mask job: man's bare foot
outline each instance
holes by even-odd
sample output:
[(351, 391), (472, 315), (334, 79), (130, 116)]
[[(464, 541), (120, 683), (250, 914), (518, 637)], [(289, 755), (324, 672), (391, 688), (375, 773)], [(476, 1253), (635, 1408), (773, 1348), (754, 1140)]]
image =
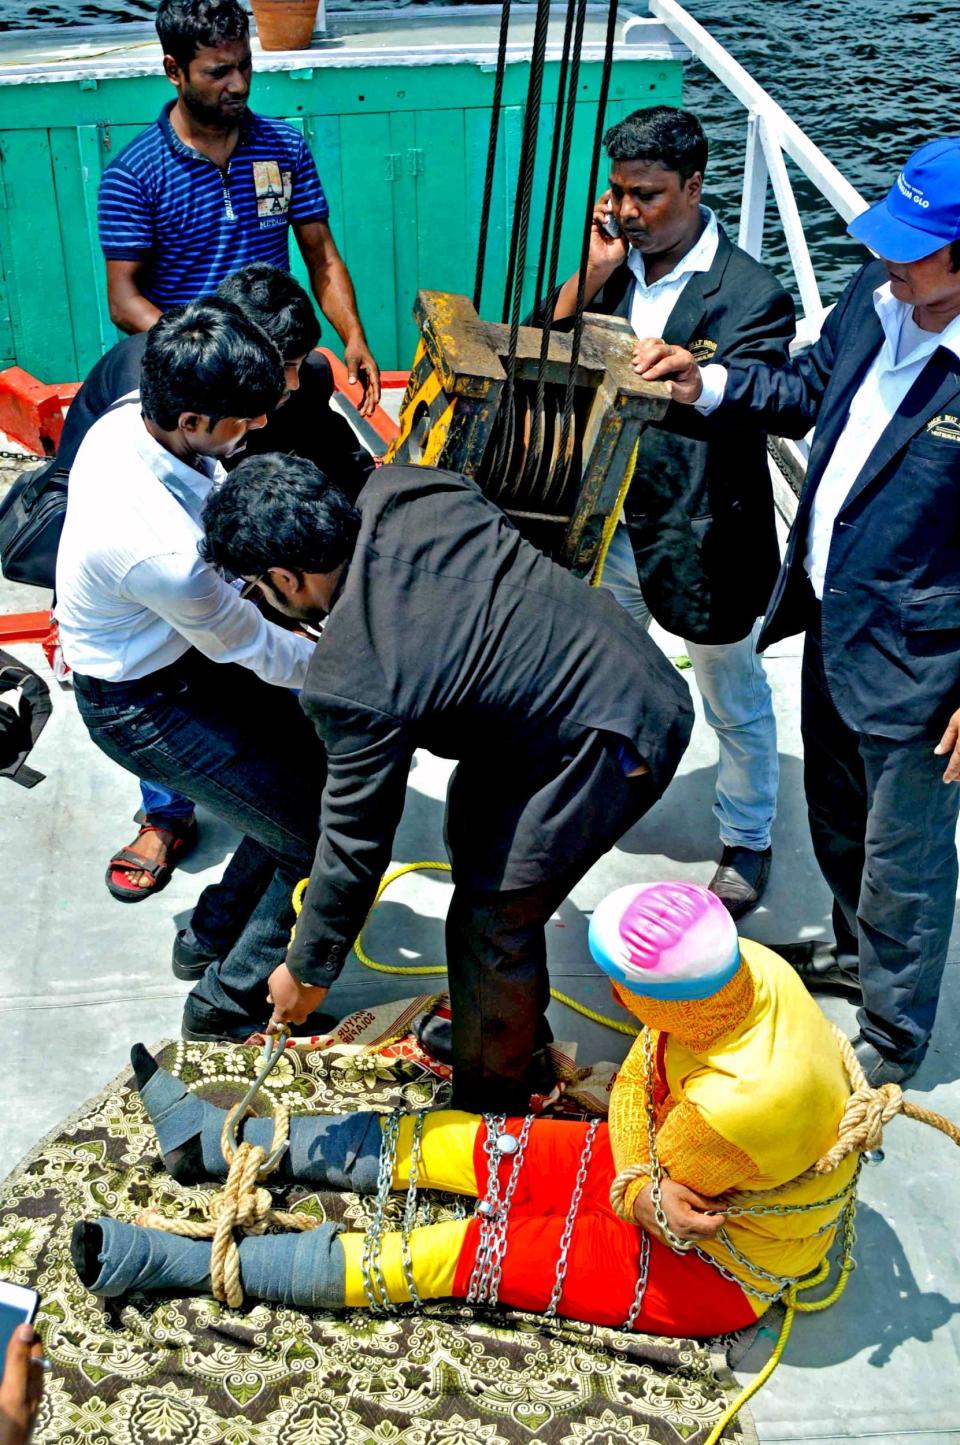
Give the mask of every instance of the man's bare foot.
[(15, 1330), (7, 1348), (2, 1379), (0, 1383), (0, 1445), (24, 1445), (29, 1440), (43, 1391), (44, 1372), (39, 1362), (43, 1354), (43, 1348), (31, 1325), (21, 1325)]
[(195, 816), (163, 826), (148, 823), (142, 824), (137, 836), (130, 845), (118, 851), (110, 861), (106, 873), (106, 885), (111, 894), (122, 901), (134, 901), (157, 892), (165, 886), (178, 863), (195, 845), (197, 832)]

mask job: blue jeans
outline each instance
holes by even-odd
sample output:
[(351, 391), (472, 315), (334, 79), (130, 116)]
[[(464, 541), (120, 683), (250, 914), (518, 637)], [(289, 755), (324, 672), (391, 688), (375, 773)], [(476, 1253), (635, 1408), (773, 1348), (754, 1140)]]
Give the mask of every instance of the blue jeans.
[(141, 779), (140, 783), (141, 797), (141, 813), (138, 820), (151, 822), (162, 826), (163, 820), (168, 819), (177, 822), (187, 820), (193, 816), (195, 810), (193, 801), (183, 795), (166, 788)]
[(801, 728), (804, 750), (804, 783), (813, 845), (819, 866), (834, 896), (833, 919), (839, 964), (859, 977), (864, 1003), (857, 1016), (862, 1035), (885, 1056), (917, 1065), (925, 1053), (933, 1026), (954, 915), (958, 876), (956, 829), (960, 798), (960, 785), (942, 783), (946, 759), (933, 754), (936, 736), (897, 740), (859, 733), (849, 728), (835, 709), (825, 677), (818, 625), (806, 634), (801, 683)]
[[(271, 876), (225, 959), (211, 964), (191, 994), (193, 1013), (202, 1017), (215, 1011), (226, 1024), (264, 1023), (269, 1015), (265, 980), (286, 955), (293, 918), (291, 896), (296, 883), (310, 872), (318, 837), (321, 798), (326, 774), (325, 753), (316, 733), (289, 690), (265, 684), (247, 669), (231, 664), (215, 664), (193, 650), (172, 665), (136, 682), (111, 684), (76, 675), (75, 689), (79, 710), (94, 742), (112, 759), (149, 782), (184, 793), (249, 839), (237, 852), (260, 866), (266, 853), (272, 865)], [(202, 913), (210, 890), (205, 890), (194, 914)]]
[[(722, 845), (763, 851), (770, 846), (771, 830), (776, 813), (779, 771), (775, 720), (769, 683), (755, 646), (760, 626), (759, 619), (749, 635), (734, 643), (707, 644), (684, 640), (703, 703), (706, 720), (717, 735), (719, 751), (715, 811), (719, 824)], [(643, 599), (627, 528), (621, 524), (616, 529), (603, 569), (602, 584), (640, 625), (648, 629), (652, 617)]]

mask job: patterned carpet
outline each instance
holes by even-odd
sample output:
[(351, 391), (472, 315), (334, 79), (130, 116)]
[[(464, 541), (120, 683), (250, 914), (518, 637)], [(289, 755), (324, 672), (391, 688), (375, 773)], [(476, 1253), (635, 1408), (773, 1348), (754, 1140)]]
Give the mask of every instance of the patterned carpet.
[[(133, 1295), (126, 1301), (99, 1303), (78, 1283), (67, 1250), (72, 1222), (106, 1213), (130, 1222), (148, 1204), (175, 1211), (204, 1197), (204, 1189), (181, 1189), (161, 1171), (154, 1135), (128, 1075), (121, 1076), (38, 1146), (0, 1187), (0, 1277), (32, 1286), (41, 1294), (39, 1325), (52, 1366), (36, 1432), (36, 1445), (500, 1445), (537, 1440), (557, 1445), (701, 1445), (724, 1407), (733, 1384), (722, 1355), (696, 1342), (656, 1339), (508, 1311), (484, 1314), (450, 1304), (381, 1319), (357, 1310), (325, 1317), (258, 1303), (231, 1310), (211, 1300)], [(289, 1049), (268, 1082), (265, 1094), (283, 1095), (294, 1112), (443, 1105), (448, 1086), (411, 1057), (374, 1055), (337, 1047)], [(256, 1049), (184, 1043), (163, 1049), (162, 1063), (220, 1105), (235, 1102), (257, 1070)], [(354, 1195), (318, 1194), (295, 1188), (273, 1194), (289, 1206), (362, 1227), (371, 1203)], [(449, 1217), (465, 1207), (451, 1196), (432, 1195), (425, 1204), (431, 1218)], [(755, 1431), (746, 1412), (724, 1441), (756, 1445)]]

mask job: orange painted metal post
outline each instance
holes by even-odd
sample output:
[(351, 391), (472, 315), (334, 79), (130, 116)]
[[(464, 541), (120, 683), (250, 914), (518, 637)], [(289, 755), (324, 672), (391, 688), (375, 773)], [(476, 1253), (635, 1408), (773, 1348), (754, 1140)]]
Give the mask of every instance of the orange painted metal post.
[(54, 625), (54, 620), (51, 611), (36, 611), (16, 614), (0, 614), (0, 643), (42, 642), (46, 639)]
[(41, 456), (53, 454), (58, 446), (67, 407), (79, 388), (80, 383), (44, 384), (18, 366), (0, 371), (0, 430)]
[[(359, 383), (350, 384), (344, 363), (326, 348), (317, 348), (330, 364), (336, 391), (342, 393), (358, 410), (362, 401), (363, 389)], [(392, 442), (398, 433), (398, 425), (379, 404), (374, 412), (366, 421), (386, 445)], [(385, 388), (405, 388), (407, 380), (408, 372), (381, 372), (381, 385)]]

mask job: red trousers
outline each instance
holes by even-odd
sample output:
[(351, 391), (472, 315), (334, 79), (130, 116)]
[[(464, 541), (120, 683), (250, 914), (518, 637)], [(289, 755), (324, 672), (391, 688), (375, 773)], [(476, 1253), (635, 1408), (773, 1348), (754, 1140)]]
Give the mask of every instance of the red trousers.
[[(508, 1218), (507, 1243), (499, 1291), (501, 1305), (537, 1312), (546, 1310), (554, 1285), (562, 1238), (588, 1125), (545, 1120), (535, 1122), (531, 1128)], [(568, 1318), (615, 1327), (623, 1325), (631, 1309), (640, 1268), (641, 1228), (621, 1220), (610, 1207), (609, 1190), (615, 1175), (607, 1124), (601, 1124), (594, 1138), (592, 1154), (568, 1254), (568, 1265), (557, 1313)], [(634, 1328), (645, 1333), (698, 1338), (733, 1331), (757, 1320), (747, 1294), (696, 1253), (676, 1254), (655, 1236), (650, 1236), (649, 1274), (645, 1298)], [(454, 1297), (466, 1297), (479, 1243), (479, 1221), (471, 1220), (455, 1276)], [(474, 1158), (479, 1198), (486, 1195), (489, 1163), (485, 1149), (486, 1129), (480, 1127)], [(504, 1156), (499, 1165), (501, 1199), (506, 1188), (515, 1156)], [(523, 1120), (509, 1120), (507, 1130), (518, 1138)]]

